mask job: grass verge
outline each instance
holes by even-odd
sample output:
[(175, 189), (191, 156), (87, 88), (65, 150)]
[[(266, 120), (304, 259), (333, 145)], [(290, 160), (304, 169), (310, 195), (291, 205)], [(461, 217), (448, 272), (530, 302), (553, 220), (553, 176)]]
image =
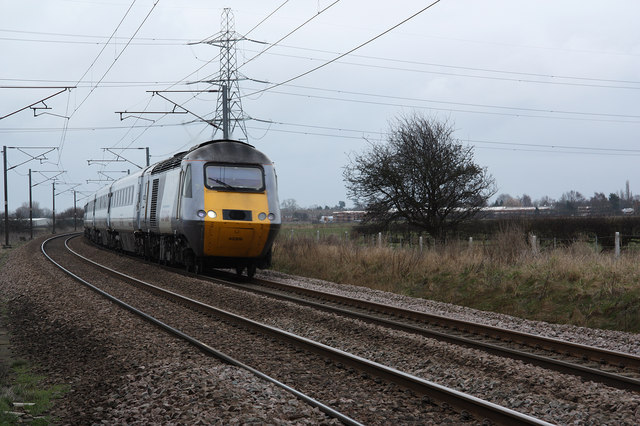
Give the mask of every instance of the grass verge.
[(636, 253), (626, 253), (616, 260), (612, 253), (598, 253), (590, 246), (579, 242), (570, 246), (533, 254), (523, 236), (511, 231), (496, 237), (494, 244), (469, 246), (461, 243), (453, 243), (426, 250), (422, 253), (415, 249), (406, 249), (365, 246), (354, 242), (308, 238), (291, 238), (286, 234), (276, 242), (273, 261), (274, 269), (287, 273), (317, 278), (339, 283), (350, 284), (466, 306), (535, 320), (633, 332), (640, 332), (640, 256)]
[[(19, 416), (12, 412), (24, 412), (21, 423), (36, 425), (50, 425), (54, 420), (47, 414), (53, 405), (54, 400), (62, 395), (67, 391), (67, 387), (63, 385), (46, 386), (42, 384), (44, 377), (36, 375), (26, 361), (20, 360), (13, 362), (10, 367), (0, 379), (0, 425), (18, 423)], [(34, 404), (15, 408), (14, 403), (23, 403)]]

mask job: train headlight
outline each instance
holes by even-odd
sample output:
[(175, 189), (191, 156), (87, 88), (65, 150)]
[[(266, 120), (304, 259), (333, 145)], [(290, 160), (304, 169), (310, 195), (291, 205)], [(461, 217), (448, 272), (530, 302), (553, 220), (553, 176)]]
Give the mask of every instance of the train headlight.
[(213, 219), (214, 218), (218, 217), (217, 216), (216, 212), (212, 210), (210, 210), (207, 212), (207, 216)]
[(206, 212), (204, 210), (200, 210), (197, 212), (197, 216), (200, 218), (204, 218), (206, 216)]
[(273, 213), (269, 213), (268, 215), (268, 219), (272, 221), (273, 220), (275, 219), (275, 215)]
[(262, 212), (258, 215), (258, 219), (262, 221), (266, 219), (267, 215), (263, 212)]

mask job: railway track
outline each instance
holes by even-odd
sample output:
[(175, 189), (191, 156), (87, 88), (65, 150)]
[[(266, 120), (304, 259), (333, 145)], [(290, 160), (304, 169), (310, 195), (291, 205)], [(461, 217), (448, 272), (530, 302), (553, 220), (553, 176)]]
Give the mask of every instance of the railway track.
[[(191, 326), (192, 331), (200, 331), (204, 328), (223, 328), (229, 325), (237, 333), (250, 333), (244, 346), (251, 341), (250, 346), (265, 348), (271, 345), (293, 347), (293, 355), (288, 356), (310, 358), (304, 360), (305, 370), (320, 362), (318, 376), (337, 375), (324, 383), (338, 383), (342, 380), (347, 382), (346, 389), (364, 385), (370, 391), (384, 387), (383, 397), (388, 399), (390, 395), (400, 392), (404, 404), (417, 402), (419, 408), (424, 409), (424, 399), (414, 397), (409, 403), (404, 389), (408, 389), (414, 394), (442, 402), (457, 409), (461, 413), (456, 422), (468, 419), (466, 413), (470, 413), (478, 419), (488, 419), (499, 424), (548, 424), (543, 421), (428, 381), (423, 379), (305, 338), (295, 335), (211, 306), (166, 290), (102, 266), (84, 257), (84, 262), (91, 262), (91, 268), (101, 268), (100, 273), (115, 276), (144, 291), (138, 291), (133, 299), (138, 303), (143, 299), (149, 298), (149, 292), (160, 295), (208, 318), (218, 318), (215, 326), (207, 325), (212, 319), (196, 321), (200, 326), (195, 328)], [(188, 332), (178, 331), (159, 320), (157, 324), (185, 338)], [(154, 302), (141, 303), (148, 307), (159, 305), (156, 296)], [(271, 354), (281, 354), (283, 348), (274, 349), (265, 352)], [(328, 372), (328, 364), (339, 367), (337, 372)], [(75, 279), (80, 280), (87, 286), (91, 284), (76, 275), (72, 275)], [(346, 416), (340, 420), (347, 423), (356, 421)], [(361, 374), (354, 379), (353, 369), (358, 370)], [(283, 369), (283, 362), (278, 362), (276, 370)], [(267, 342), (254, 343), (256, 339), (267, 339)], [(44, 245), (51, 244), (49, 240), (43, 244), (43, 252), (47, 251)], [(130, 305), (124, 301), (118, 301), (122, 305)], [(145, 314), (145, 319), (150, 320), (150, 314)], [(393, 383), (393, 389), (389, 390), (389, 383)], [(138, 309), (126, 307), (137, 313)], [(282, 360), (284, 355), (277, 355)], [(115, 285), (107, 283), (106, 287)], [(105, 292), (92, 286), (95, 290)], [(385, 417), (383, 421), (391, 421)]]
[(456, 319), (338, 295), (268, 280), (254, 278), (249, 282), (236, 282), (233, 275), (221, 272), (225, 279), (219, 279), (220, 275), (209, 278), (215, 282), (263, 295), (300, 304), (392, 328), (433, 338), (455, 344), (483, 350), (489, 353), (520, 360), (532, 364), (602, 383), (622, 389), (640, 391), (640, 358), (636, 355), (599, 348), (517, 331), (486, 325)]

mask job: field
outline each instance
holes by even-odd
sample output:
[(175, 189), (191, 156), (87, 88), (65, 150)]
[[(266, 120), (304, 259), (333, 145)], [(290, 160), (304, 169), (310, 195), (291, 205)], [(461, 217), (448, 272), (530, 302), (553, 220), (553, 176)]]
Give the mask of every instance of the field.
[(349, 225), (328, 224), (324, 225), (284, 225), (274, 249), (274, 269), (288, 273), (318, 278), (335, 282), (362, 286), (512, 315), (528, 319), (634, 332), (640, 332), (640, 253), (636, 250), (624, 250), (618, 259), (609, 251), (598, 251), (590, 242), (578, 241), (568, 246), (545, 249), (535, 254), (527, 242), (526, 235), (517, 229), (501, 231), (489, 242), (476, 242), (470, 247), (467, 241), (454, 241), (421, 250), (415, 245), (410, 247), (384, 243), (380, 247), (374, 238), (351, 238)]

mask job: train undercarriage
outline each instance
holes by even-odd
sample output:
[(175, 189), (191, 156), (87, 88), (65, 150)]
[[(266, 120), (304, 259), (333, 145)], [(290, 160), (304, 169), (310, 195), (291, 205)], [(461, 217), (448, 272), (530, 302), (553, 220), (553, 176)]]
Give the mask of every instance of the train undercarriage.
[(112, 230), (103, 231), (95, 229), (85, 229), (85, 237), (97, 244), (116, 251), (131, 253), (150, 261), (169, 266), (184, 267), (188, 272), (202, 273), (213, 268), (234, 269), (239, 277), (246, 273), (247, 278), (252, 278), (258, 268), (265, 269), (271, 266), (272, 253), (271, 248), (263, 258), (213, 257), (197, 256), (191, 248), (187, 239), (182, 235), (163, 235), (149, 232), (137, 231), (130, 233), (122, 233)]

